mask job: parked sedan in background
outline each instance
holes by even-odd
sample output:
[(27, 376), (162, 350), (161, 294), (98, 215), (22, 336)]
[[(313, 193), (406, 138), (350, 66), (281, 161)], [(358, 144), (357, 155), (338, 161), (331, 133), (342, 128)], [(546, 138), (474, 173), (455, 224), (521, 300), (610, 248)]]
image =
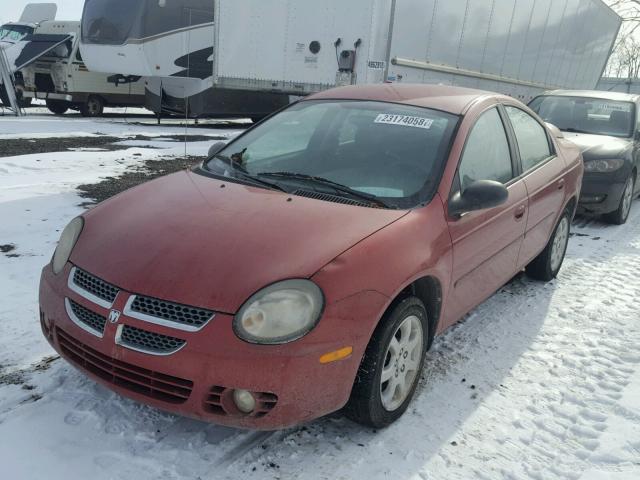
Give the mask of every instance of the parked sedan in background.
[(434, 339), (523, 269), (543, 282), (555, 278), (562, 265), (582, 181), (583, 165), (579, 149), (548, 129), (534, 113), (513, 98), (469, 89), (421, 85), (379, 85), (335, 89), (306, 98), (244, 133), (228, 145), (214, 144), (208, 161), (194, 171), (175, 174), (137, 187), (108, 201), (72, 221), (64, 231), (51, 263), (43, 269), (40, 290), (41, 325), (48, 340), (63, 357), (98, 381), (120, 393), (159, 408), (221, 424), (256, 429), (277, 429), (308, 421), (343, 408), (349, 417), (367, 426), (384, 427), (403, 415), (414, 395), (427, 351)]
[(619, 225), (627, 222), (633, 200), (638, 193), (639, 151), (638, 114), (639, 96), (620, 93), (596, 91), (555, 91), (536, 98), (530, 103), (530, 107), (546, 121), (553, 124), (563, 131), (566, 138), (570, 139), (580, 147), (583, 153), (585, 165), (585, 174), (580, 206), (581, 210), (588, 213), (603, 214), (608, 222)]

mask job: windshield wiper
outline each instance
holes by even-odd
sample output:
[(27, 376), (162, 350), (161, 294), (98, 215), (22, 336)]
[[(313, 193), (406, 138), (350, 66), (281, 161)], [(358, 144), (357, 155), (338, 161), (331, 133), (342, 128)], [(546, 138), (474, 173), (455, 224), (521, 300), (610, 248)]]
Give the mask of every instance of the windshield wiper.
[(356, 190), (349, 187), (325, 178), (305, 174), (290, 172), (264, 172), (257, 174), (257, 177), (267, 177), (288, 179), (292, 179), (332, 188), (335, 192), (347, 195), (358, 199), (367, 201), (373, 204), (386, 208), (392, 208), (388, 204), (377, 197), (377, 196)]
[(235, 178), (254, 185), (267, 187), (273, 190), (277, 190), (285, 193), (289, 193), (286, 189), (274, 183), (266, 181), (251, 175), (242, 165), (227, 156), (218, 154), (213, 157), (221, 160), (228, 164), (233, 170)]
[(594, 133), (582, 130), (569, 127), (565, 128), (560, 130), (570, 133), (577, 133), (588, 134), (592, 134)]

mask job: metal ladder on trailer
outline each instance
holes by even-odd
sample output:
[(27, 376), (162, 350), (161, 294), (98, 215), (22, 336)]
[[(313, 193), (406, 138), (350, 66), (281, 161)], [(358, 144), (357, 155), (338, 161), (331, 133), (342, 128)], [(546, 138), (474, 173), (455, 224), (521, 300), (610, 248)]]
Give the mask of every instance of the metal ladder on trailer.
[(0, 49), (0, 88), (4, 87), (6, 95), (9, 101), (9, 105), (5, 105), (9, 110), (13, 111), (16, 116), (21, 116), (22, 113), (15, 92), (15, 78), (9, 66), (9, 63), (6, 55), (3, 49)]

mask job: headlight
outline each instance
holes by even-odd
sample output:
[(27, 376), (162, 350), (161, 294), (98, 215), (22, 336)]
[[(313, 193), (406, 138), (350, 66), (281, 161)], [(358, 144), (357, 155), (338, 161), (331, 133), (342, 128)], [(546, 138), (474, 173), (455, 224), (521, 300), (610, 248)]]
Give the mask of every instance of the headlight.
[(60, 238), (59, 242), (52, 259), (52, 268), (55, 275), (59, 274), (64, 268), (71, 255), (73, 249), (82, 231), (84, 225), (84, 221), (82, 217), (77, 217), (71, 221), (63, 231)]
[(245, 303), (235, 317), (233, 325), (235, 334), (241, 339), (251, 343), (272, 345), (288, 343), (298, 339), (309, 333), (316, 325), (320, 318), (324, 305), (324, 297), (319, 287), (314, 283), (308, 280), (289, 280), (277, 283), (265, 288), (254, 295)]
[(624, 166), (625, 161), (621, 159), (603, 159), (599, 160), (595, 160), (585, 161), (585, 172), (594, 172), (603, 173), (612, 172), (618, 170)]

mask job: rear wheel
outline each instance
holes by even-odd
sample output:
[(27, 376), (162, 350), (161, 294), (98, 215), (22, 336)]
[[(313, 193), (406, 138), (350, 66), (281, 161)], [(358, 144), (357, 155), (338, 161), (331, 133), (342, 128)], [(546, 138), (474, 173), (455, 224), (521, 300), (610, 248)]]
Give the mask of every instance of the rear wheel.
[(69, 108), (69, 103), (65, 101), (57, 100), (46, 100), (46, 105), (49, 110), (56, 115), (63, 115)]
[(622, 225), (627, 222), (630, 212), (634, 196), (635, 183), (633, 173), (627, 180), (620, 203), (617, 210), (604, 216), (604, 219), (609, 223), (616, 225)]
[(80, 110), (82, 116), (89, 117), (97, 117), (102, 116), (104, 109), (104, 100), (98, 96), (93, 95), (89, 96), (85, 104), (81, 105)]
[(529, 276), (537, 280), (548, 282), (556, 278), (563, 264), (567, 248), (570, 235), (571, 217), (569, 211), (565, 211), (561, 217), (552, 236), (549, 241), (544, 251), (537, 257), (526, 267), (526, 271)]
[(417, 297), (408, 297), (389, 310), (376, 330), (368, 346), (360, 367), (345, 413), (352, 420), (366, 426), (377, 428), (388, 426), (399, 418), (407, 409), (415, 393), (423, 366), (429, 331), (427, 312), (422, 302)]

